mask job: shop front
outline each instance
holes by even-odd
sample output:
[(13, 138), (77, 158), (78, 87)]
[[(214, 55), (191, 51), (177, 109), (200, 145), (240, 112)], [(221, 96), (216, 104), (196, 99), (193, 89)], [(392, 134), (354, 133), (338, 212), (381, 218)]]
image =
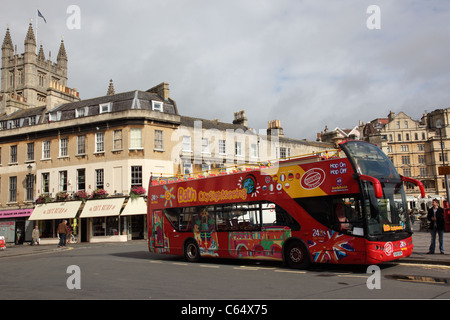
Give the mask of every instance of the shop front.
[(85, 225), (86, 227), (85, 233), (82, 238), (89, 242), (126, 242), (128, 238), (123, 223), (121, 225), (120, 212), (124, 204), (125, 198), (107, 198), (109, 199), (89, 200), (86, 202), (80, 215), (81, 225)]
[(4, 236), (6, 243), (24, 244), (24, 242), (31, 241), (31, 236), (32, 230), (34, 225), (28, 220), (33, 211), (33, 208), (29, 208), (27, 209), (4, 210), (0, 211), (0, 236)]
[(124, 229), (124, 233), (126, 233), (129, 241), (130, 240), (147, 239), (147, 205), (145, 200), (142, 196), (134, 199), (130, 197), (127, 202), (125, 207), (120, 215)]
[(80, 231), (78, 220), (76, 218), (78, 211), (82, 205), (82, 201), (68, 201), (66, 202), (58, 202), (41, 204), (37, 204), (33, 212), (28, 220), (31, 221), (35, 221), (36, 226), (37, 224), (41, 235), (41, 244), (57, 244), (59, 241), (56, 231), (58, 224), (63, 220), (67, 220), (72, 233), (78, 235)]

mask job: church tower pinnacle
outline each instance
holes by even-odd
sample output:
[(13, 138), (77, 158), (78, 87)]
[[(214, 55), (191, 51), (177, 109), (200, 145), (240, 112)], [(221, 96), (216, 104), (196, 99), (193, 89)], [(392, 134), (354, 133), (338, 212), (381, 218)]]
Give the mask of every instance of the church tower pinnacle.
[(79, 101), (79, 94), (76, 89), (67, 88), (67, 69), (68, 61), (63, 39), (61, 42), (56, 62), (51, 61), (50, 55), (46, 60), (42, 43), (39, 48), (39, 52), (35, 52), (37, 47), (35, 33), (30, 22), (24, 42), (25, 47), (23, 53), (15, 52), (15, 47), (12, 41), (9, 26), (7, 29), (2, 45), (1, 85), (0, 92), (0, 114), (9, 114), (15, 111), (45, 106), (47, 109), (51, 109), (62, 103)]
[(6, 31), (6, 32), (2, 45), (2, 50), (10, 49), (13, 50), (13, 44), (12, 39), (10, 33), (10, 31), (9, 26)]
[(8, 60), (14, 55), (14, 48), (12, 40), (10, 33), (9, 27), (8, 27), (3, 41), (1, 49), (2, 51), (2, 65), (5, 65)]
[(57, 58), (57, 62), (59, 63), (59, 61), (63, 61), (67, 62), (68, 59), (67, 56), (66, 50), (64, 44), (64, 40), (61, 40), (61, 42)]
[(115, 93), (115, 91), (113, 81), (111, 78), (110, 80), (109, 86), (107, 92), (106, 96), (107, 95), (114, 95)]
[(24, 43), (25, 47), (25, 52), (31, 52), (35, 53), (36, 51), (36, 40), (32, 25), (31, 23), (30, 23)]

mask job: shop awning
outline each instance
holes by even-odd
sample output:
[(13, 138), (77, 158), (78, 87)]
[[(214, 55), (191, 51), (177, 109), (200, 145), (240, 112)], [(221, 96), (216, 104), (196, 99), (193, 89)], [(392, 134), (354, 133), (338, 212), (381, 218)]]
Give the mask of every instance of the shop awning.
[(80, 213), (80, 218), (100, 217), (109, 216), (115, 216), (119, 215), (121, 209), (124, 202), (125, 198), (107, 198), (109, 199), (94, 200), (90, 200), (86, 202), (83, 210), (81, 214)]
[(129, 199), (121, 215), (122, 216), (134, 215), (138, 215), (147, 214), (147, 205), (143, 197), (139, 197), (135, 199)]
[(83, 201), (68, 201), (66, 202), (59, 202), (53, 203), (37, 204), (29, 219), (27, 220), (41, 220), (64, 219), (75, 218), (76, 215)]

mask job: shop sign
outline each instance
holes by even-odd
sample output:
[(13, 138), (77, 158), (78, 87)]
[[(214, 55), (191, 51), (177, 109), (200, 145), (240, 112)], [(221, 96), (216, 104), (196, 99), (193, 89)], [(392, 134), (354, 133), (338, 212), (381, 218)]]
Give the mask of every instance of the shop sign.
[(24, 209), (12, 210), (8, 210), (0, 211), (0, 219), (5, 218), (14, 218), (25, 217), (29, 217), (33, 211), (32, 207), (31, 209)]

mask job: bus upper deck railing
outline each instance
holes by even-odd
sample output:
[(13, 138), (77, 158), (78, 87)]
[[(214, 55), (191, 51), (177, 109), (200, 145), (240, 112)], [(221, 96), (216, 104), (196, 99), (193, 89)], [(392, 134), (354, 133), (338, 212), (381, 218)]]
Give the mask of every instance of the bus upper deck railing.
[(276, 164), (289, 161), (306, 161), (303, 163), (314, 162), (345, 157), (341, 149), (334, 149), (321, 152), (315, 152), (302, 155), (287, 157), (263, 163), (259, 163), (253, 164), (247, 163), (224, 167), (198, 172), (183, 174), (182, 173), (173, 175), (174, 174), (167, 175), (164, 173), (159, 173), (151, 172), (150, 183), (153, 186), (174, 183), (193, 180), (226, 175), (268, 169), (276, 167)]

